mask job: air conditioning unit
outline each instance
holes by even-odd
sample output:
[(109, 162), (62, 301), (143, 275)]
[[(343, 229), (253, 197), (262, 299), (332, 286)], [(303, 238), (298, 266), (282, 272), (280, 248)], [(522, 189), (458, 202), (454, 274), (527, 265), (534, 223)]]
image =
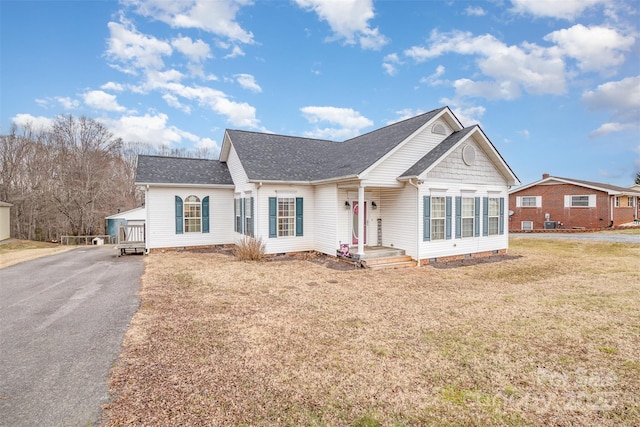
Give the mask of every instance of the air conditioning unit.
[(556, 221), (545, 221), (544, 224), (544, 229), (556, 229)]

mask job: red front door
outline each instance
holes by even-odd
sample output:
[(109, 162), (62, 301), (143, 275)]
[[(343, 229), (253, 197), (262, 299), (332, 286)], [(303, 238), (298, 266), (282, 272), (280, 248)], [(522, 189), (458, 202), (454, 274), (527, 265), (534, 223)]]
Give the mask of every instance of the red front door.
[(352, 204), (352, 244), (357, 246), (360, 236), (362, 235), (363, 242), (366, 246), (366, 232), (367, 210), (367, 205), (364, 201), (364, 208), (362, 213), (364, 216), (364, 229), (361, 234), (360, 231), (358, 228), (358, 217), (360, 209), (358, 201), (354, 201)]

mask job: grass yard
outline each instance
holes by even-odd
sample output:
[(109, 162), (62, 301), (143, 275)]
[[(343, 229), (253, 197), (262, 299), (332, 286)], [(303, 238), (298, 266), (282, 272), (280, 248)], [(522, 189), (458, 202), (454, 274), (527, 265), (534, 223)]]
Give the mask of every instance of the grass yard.
[(14, 240), (7, 243), (0, 244), (0, 269), (6, 267), (22, 262), (42, 257), (69, 250), (75, 248), (70, 246), (62, 246), (56, 243), (42, 242), (23, 240)]
[(381, 271), (336, 271), (306, 260), (243, 262), (219, 253), (166, 253), (147, 256), (140, 307), (124, 340), (122, 356), (111, 374), (110, 385), (115, 400), (105, 409), (105, 425), (302, 426), (434, 426), (573, 425), (636, 426), (640, 424), (640, 245), (526, 239), (514, 237), (508, 254), (521, 257), (501, 262), (445, 269), (431, 267)]

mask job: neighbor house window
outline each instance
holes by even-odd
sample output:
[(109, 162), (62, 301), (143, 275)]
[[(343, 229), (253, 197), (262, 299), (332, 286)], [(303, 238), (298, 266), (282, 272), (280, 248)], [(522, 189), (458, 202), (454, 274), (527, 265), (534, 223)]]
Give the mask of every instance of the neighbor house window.
[(615, 201), (614, 203), (615, 207), (620, 207), (620, 197), (618, 196), (615, 197)]
[(473, 237), (474, 235), (475, 207), (475, 199), (471, 197), (462, 197), (462, 237)]
[(445, 216), (446, 212), (445, 197), (431, 197), (431, 240), (445, 240)]
[(299, 197), (269, 197), (269, 237), (280, 237), (303, 236), (303, 198)]
[(533, 222), (531, 221), (522, 221), (521, 224), (521, 229), (526, 231), (530, 231), (533, 230)]
[(185, 198), (184, 203), (184, 232), (201, 232), (201, 206), (200, 199), (197, 197), (192, 195)]
[(524, 207), (536, 207), (536, 197), (534, 196), (523, 196), (521, 200), (521, 206)]
[(629, 196), (628, 199), (628, 206), (630, 207), (634, 207), (634, 202), (635, 198), (631, 196)]
[(589, 205), (589, 196), (579, 195), (573, 195), (575, 196), (570, 196), (571, 198), (571, 207), (588, 207)]

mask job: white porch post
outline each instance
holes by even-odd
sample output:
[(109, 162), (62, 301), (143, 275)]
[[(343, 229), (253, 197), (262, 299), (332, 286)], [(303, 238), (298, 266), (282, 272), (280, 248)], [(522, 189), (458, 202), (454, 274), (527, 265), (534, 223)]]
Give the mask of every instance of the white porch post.
[(364, 216), (365, 208), (364, 186), (361, 184), (358, 188), (358, 249), (357, 254), (360, 256), (364, 255), (365, 224), (365, 220)]

